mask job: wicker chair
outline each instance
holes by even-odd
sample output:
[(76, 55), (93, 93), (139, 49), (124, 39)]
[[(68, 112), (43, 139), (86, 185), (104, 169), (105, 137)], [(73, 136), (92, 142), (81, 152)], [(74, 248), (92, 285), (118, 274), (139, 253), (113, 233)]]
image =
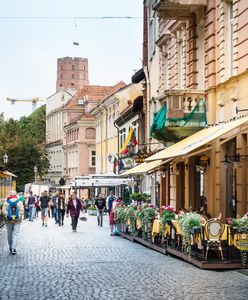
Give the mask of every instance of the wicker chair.
[(205, 226), (205, 230), (207, 241), (206, 239), (207, 246), (206, 244), (206, 249), (205, 260), (207, 260), (208, 255), (208, 251), (212, 248), (217, 248), (220, 252), (222, 260), (224, 260), (222, 248), (221, 243), (221, 237), (223, 234), (225, 228), (225, 224), (219, 219), (215, 218), (208, 220)]

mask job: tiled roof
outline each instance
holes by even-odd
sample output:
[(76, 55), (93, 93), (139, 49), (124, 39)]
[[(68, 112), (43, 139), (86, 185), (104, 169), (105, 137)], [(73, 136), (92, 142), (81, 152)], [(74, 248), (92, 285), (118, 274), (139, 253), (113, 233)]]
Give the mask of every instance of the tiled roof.
[(78, 106), (78, 100), (82, 100), (86, 97), (89, 102), (91, 101), (96, 102), (94, 101), (99, 101), (105, 97), (113, 88), (112, 86), (107, 86), (91, 85), (87, 85), (89, 86), (85, 86), (77, 92), (69, 102), (67, 102), (64, 108), (66, 109), (73, 108), (77, 108)]

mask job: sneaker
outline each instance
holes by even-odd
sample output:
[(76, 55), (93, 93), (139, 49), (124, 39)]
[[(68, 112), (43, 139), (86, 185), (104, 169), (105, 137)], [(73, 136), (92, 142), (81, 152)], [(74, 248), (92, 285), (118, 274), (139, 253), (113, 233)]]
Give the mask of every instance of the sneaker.
[(9, 252), (12, 253), (12, 248), (9, 248)]
[(76, 232), (76, 230), (73, 230), (73, 232)]
[(46, 225), (45, 223), (45, 227), (48, 227), (47, 223)]
[(44, 223), (42, 223), (42, 227), (44, 227)]
[(12, 253), (11, 251), (12, 255), (14, 255), (16, 254), (16, 250), (14, 249), (12, 249)]

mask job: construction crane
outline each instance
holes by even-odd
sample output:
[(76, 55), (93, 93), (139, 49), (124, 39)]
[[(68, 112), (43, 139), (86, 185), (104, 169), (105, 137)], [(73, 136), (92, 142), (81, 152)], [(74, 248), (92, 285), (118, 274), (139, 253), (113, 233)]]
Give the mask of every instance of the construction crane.
[(29, 99), (18, 99), (8, 98), (5, 100), (10, 101), (12, 102), (10, 103), (14, 105), (17, 102), (31, 102), (32, 104), (32, 112), (34, 112), (37, 108), (37, 103), (43, 101), (45, 101), (45, 99), (37, 97)]

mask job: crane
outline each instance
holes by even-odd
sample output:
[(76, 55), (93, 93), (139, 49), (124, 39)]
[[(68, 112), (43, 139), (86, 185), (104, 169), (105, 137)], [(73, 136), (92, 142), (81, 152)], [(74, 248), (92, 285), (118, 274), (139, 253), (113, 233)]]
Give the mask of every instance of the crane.
[(5, 100), (10, 101), (12, 102), (10, 103), (14, 105), (17, 102), (31, 102), (32, 104), (32, 112), (34, 112), (37, 108), (37, 103), (43, 101), (45, 101), (45, 99), (37, 97), (33, 97), (35, 98), (27, 99), (18, 99), (8, 98)]

